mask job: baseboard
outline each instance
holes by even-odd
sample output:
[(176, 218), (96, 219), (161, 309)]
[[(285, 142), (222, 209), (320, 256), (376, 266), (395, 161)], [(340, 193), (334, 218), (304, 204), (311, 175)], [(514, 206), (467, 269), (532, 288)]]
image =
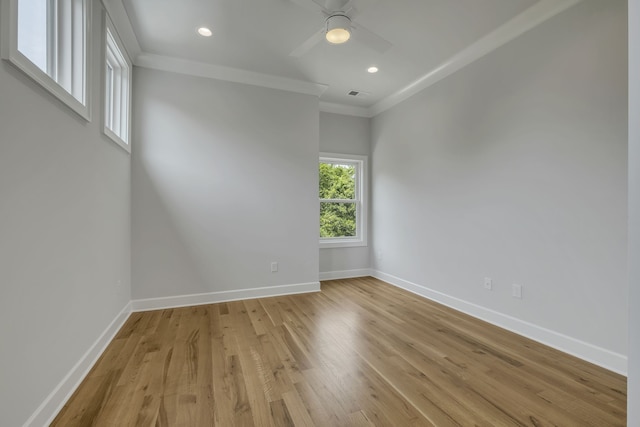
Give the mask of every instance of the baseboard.
[(114, 319), (94, 343), (67, 374), (57, 386), (42, 403), (25, 423), (22, 427), (39, 426), (49, 426), (53, 420), (86, 376), (102, 354), (108, 345), (113, 339), (131, 313), (131, 302), (129, 302)]
[(371, 272), (369, 268), (365, 269), (358, 269), (338, 271), (320, 272), (319, 274), (319, 278), (321, 281), (328, 280), (335, 280), (352, 278), (363, 277), (369, 276)]
[(561, 351), (572, 355), (622, 375), (627, 375), (627, 357), (622, 355), (545, 328), (445, 294), (428, 288), (376, 270), (371, 270), (370, 275), (392, 285), (406, 290), (454, 309), (485, 321)]
[(24, 424), (23, 427), (40, 426), (50, 425), (53, 420), (86, 376), (126, 321), (132, 311), (141, 311), (230, 301), (246, 299), (314, 292), (320, 291), (320, 282), (277, 286), (270, 287), (216, 292), (211, 293), (139, 300), (130, 301), (114, 319), (100, 336)]
[(275, 286), (267, 287), (224, 291), (196, 294), (133, 300), (132, 305), (133, 311), (146, 311), (216, 303), (248, 299), (260, 298), (305, 293), (316, 292), (320, 291), (320, 282), (307, 283)]
[[(314, 292), (320, 291), (320, 282), (307, 283), (227, 291), (159, 298), (133, 300), (126, 305), (105, 330), (25, 423), (23, 427), (49, 425), (97, 361), (129, 316), (132, 311), (143, 311), (248, 299)], [(457, 310), (495, 325), (562, 351), (623, 375), (627, 375), (627, 357), (559, 333), (445, 294), (377, 270), (361, 269), (320, 273), (320, 280), (326, 280), (370, 276)]]

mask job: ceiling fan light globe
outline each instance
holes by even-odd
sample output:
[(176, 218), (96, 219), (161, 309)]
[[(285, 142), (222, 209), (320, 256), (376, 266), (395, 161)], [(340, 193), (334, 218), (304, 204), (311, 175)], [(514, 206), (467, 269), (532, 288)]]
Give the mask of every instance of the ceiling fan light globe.
[(350, 38), (351, 34), (347, 29), (337, 28), (332, 30), (331, 30), (326, 33), (326, 39), (329, 43), (334, 44), (341, 44), (347, 42)]
[(351, 35), (350, 27), (351, 21), (346, 15), (333, 15), (326, 19), (326, 30), (325, 37), (328, 42), (332, 44), (341, 44), (346, 42), (350, 39)]

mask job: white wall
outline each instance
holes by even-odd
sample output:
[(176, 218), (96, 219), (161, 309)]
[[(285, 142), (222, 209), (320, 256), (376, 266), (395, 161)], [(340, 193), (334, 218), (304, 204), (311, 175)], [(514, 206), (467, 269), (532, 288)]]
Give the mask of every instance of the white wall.
[[(372, 138), (374, 269), (483, 308), (536, 332), (540, 328), (583, 342), (579, 347), (594, 352), (617, 365), (612, 367), (623, 372), (627, 345), (627, 67), (626, 1), (586, 0), (374, 119)], [(512, 283), (524, 285), (523, 300), (510, 297)], [(493, 292), (483, 289), (483, 277), (493, 277)]]
[(320, 151), (343, 154), (360, 155), (370, 155), (371, 123), (371, 119), (367, 118), (324, 112), (320, 112), (319, 124), (320, 128)]
[(0, 62), (0, 397), (0, 426), (18, 426), (24, 424), (60, 383), (130, 300), (130, 156), (101, 133), (101, 115), (102, 10), (98, 2), (93, 5), (93, 40), (93, 120), (89, 124), (4, 60)]
[(629, 354), (627, 425), (632, 426), (640, 425), (640, 309), (640, 235), (640, 81), (638, 77), (640, 73), (640, 0), (629, 0), (629, 113), (629, 240)]
[[(374, 120), (374, 178), (376, 202), (377, 269), (624, 354), (626, 337), (625, 232), (625, 96), (623, 2), (587, 1)], [(318, 272), (368, 268), (367, 249), (322, 250), (317, 264), (317, 176), (318, 130), (317, 100), (303, 95), (136, 69), (136, 121), (134, 154), (135, 298), (141, 298), (316, 281)], [(102, 54), (99, 36), (94, 38), (93, 122), (85, 122), (6, 62), (0, 62), (0, 313), (0, 425), (22, 425), (60, 382), (130, 299), (130, 157), (100, 133), (100, 70)], [(320, 150), (369, 155), (369, 120), (324, 113), (320, 115)], [(640, 137), (639, 121), (630, 121), (630, 261), (640, 258)], [(638, 424), (639, 367), (638, 313), (630, 310), (629, 426)], [(630, 47), (632, 75), (638, 75), (638, 0), (631, 0), (630, 38), (637, 48)], [(631, 262), (630, 307), (637, 306), (640, 300), (638, 263)], [(526, 285), (522, 302), (508, 298), (508, 285), (515, 280)], [(638, 117), (640, 91), (632, 78), (630, 117)], [(93, 29), (101, 34), (101, 9), (95, 2)], [(481, 279), (488, 275), (494, 277), (494, 292), (482, 291)], [(280, 261), (280, 272), (272, 275), (267, 268), (270, 260)]]
[[(317, 194), (318, 128), (318, 98), (312, 96), (145, 69), (134, 68), (134, 140), (132, 169), (133, 201), (132, 216), (133, 298), (142, 299), (316, 282), (318, 278)], [(279, 262), (279, 272), (271, 273), (270, 264), (273, 260)]]
[[(332, 153), (370, 156), (371, 120), (367, 118), (320, 112), (320, 151)], [(319, 250), (320, 256), (320, 271), (321, 277), (340, 277), (346, 274), (359, 274), (359, 270), (365, 270), (370, 267), (369, 256), (369, 247), (354, 247), (350, 248), (323, 248)]]

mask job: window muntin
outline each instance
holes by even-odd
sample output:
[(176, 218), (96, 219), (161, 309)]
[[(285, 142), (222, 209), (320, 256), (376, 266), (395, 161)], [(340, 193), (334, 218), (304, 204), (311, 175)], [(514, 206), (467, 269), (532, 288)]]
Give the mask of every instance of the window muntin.
[(8, 60), (84, 118), (90, 121), (89, 76), (87, 65), (89, 61), (90, 9), (91, 0), (8, 0), (3, 4), (2, 19), (2, 57)]
[(105, 51), (104, 88), (105, 92), (104, 109), (104, 133), (130, 153), (130, 98), (132, 65), (125, 53), (124, 48), (115, 31), (111, 22), (107, 16), (105, 27)]
[(351, 156), (336, 154), (322, 153), (319, 162), (319, 197), (320, 219), (320, 247), (366, 246), (366, 156)]

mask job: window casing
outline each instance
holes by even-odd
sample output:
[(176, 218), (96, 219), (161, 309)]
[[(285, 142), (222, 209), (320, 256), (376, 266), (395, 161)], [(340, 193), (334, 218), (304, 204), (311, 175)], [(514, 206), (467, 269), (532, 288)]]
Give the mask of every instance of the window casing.
[(366, 156), (361, 156), (327, 153), (321, 153), (319, 161), (320, 178), (319, 195), (320, 221), (320, 248), (328, 248), (367, 246), (367, 160)]
[(87, 120), (91, 120), (90, 107), (90, 74), (88, 70), (89, 59), (91, 0), (7, 0), (2, 3), (2, 57), (10, 62)]
[(130, 152), (130, 103), (131, 85), (132, 65), (126, 54), (122, 43), (118, 37), (108, 16), (105, 19), (105, 51), (104, 74), (104, 133), (125, 150)]

